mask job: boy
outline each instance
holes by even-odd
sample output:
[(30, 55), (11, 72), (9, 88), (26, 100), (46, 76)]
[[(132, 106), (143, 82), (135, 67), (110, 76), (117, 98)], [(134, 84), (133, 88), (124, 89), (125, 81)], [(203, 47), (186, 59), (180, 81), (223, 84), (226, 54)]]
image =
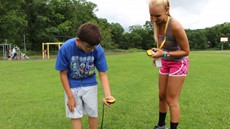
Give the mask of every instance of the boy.
[(65, 91), (65, 95), (66, 117), (71, 118), (72, 124), (72, 129), (81, 129), (81, 119), (85, 113), (88, 117), (88, 121), (91, 129), (98, 129), (98, 118), (97, 85), (95, 68), (97, 68), (104, 92), (104, 96), (103, 100), (104, 104), (110, 107), (112, 105), (106, 102), (109, 100), (115, 100), (111, 95), (108, 77), (106, 73), (108, 69), (105, 56), (103, 49), (100, 44), (101, 39), (101, 35), (98, 27), (91, 23), (86, 23), (81, 25), (77, 33), (76, 38), (69, 39), (62, 45), (58, 53), (56, 64), (56, 70), (60, 71), (60, 77), (63, 87)]

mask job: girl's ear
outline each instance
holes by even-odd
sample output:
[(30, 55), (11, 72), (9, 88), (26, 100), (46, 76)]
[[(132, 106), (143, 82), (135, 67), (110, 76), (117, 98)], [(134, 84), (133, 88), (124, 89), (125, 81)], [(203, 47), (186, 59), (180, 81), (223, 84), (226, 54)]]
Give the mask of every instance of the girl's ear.
[(169, 7), (166, 7), (165, 11), (166, 9), (166, 15), (169, 15)]

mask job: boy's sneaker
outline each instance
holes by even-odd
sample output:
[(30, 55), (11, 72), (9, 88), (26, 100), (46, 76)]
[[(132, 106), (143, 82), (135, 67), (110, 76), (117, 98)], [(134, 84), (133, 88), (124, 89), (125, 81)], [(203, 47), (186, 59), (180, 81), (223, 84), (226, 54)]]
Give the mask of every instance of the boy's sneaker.
[(155, 129), (167, 129), (165, 125), (163, 126), (158, 126), (158, 125), (153, 128)]

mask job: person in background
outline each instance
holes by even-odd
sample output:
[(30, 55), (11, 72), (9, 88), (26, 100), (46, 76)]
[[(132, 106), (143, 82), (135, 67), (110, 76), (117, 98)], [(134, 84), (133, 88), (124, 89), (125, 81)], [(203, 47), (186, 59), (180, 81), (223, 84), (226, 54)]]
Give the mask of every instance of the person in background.
[(9, 61), (10, 59), (11, 61), (12, 57), (11, 54), (12, 56), (11, 52), (12, 54), (11, 49), (12, 51), (11, 47), (8, 51), (8, 52), (7, 56)]
[(159, 119), (158, 124), (153, 129), (166, 129), (166, 125), (165, 120), (169, 108), (170, 114), (170, 129), (177, 129), (179, 121), (180, 115), (179, 97), (185, 80), (188, 73), (189, 61), (188, 57), (190, 50), (188, 39), (184, 29), (180, 23), (174, 18), (170, 16), (170, 5), (169, 0), (149, 0), (149, 10), (151, 22), (153, 24), (154, 34), (154, 39), (157, 44), (157, 48), (152, 48), (156, 53), (149, 57), (154, 58), (154, 63), (160, 63), (161, 64), (159, 72), (159, 83), (158, 81), (159, 89)]
[(106, 101), (110, 100), (115, 100), (111, 93), (110, 89), (109, 80), (106, 72), (108, 68), (104, 51), (102, 47), (99, 43), (101, 42), (101, 35), (98, 27), (91, 23), (86, 23), (81, 25), (77, 33), (76, 38), (69, 39), (63, 44), (59, 50), (56, 62), (56, 70), (60, 71), (60, 77), (65, 93), (66, 118), (71, 118), (72, 124), (72, 129), (82, 129), (81, 119), (85, 113), (88, 117), (88, 121), (91, 129), (98, 129), (98, 104), (97, 89), (98, 91), (96, 76), (96, 68), (98, 71), (100, 79), (104, 92), (104, 96), (103, 100), (104, 104), (110, 107), (112, 105)]
[(43, 52), (44, 56), (44, 59), (47, 59), (47, 51), (45, 49)]

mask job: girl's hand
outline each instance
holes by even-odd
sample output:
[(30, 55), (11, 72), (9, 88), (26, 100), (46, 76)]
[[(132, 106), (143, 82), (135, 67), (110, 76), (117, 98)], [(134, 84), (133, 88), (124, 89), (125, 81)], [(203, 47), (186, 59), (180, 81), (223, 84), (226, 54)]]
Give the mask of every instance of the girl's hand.
[(163, 57), (164, 53), (163, 50), (162, 50), (158, 48), (153, 48), (151, 49), (157, 52), (149, 57), (154, 58), (158, 58)]

